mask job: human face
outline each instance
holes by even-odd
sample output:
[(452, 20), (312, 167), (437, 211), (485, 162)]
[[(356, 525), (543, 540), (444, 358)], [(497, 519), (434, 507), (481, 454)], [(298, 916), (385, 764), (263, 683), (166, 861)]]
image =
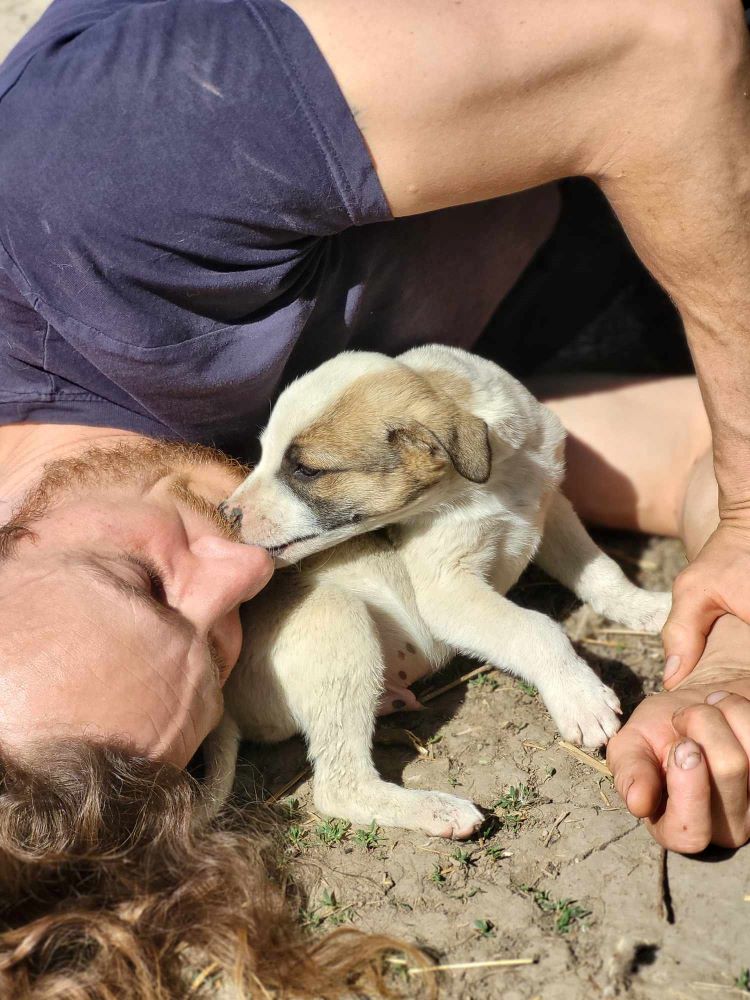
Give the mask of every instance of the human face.
[(222, 709), (221, 687), (239, 657), (242, 639), (238, 606), (261, 590), (272, 574), (272, 561), (264, 549), (238, 543), (214, 507), (235, 486), (243, 473), (213, 457), (194, 462), (186, 450), (159, 445), (151, 449), (121, 449), (115, 462), (95, 451), (68, 476), (59, 473), (43, 513), (32, 521), (35, 538), (22, 541), (16, 555), (0, 566), (0, 740), (18, 747), (48, 736), (81, 736), (124, 740), (143, 753), (184, 765), (219, 720)]

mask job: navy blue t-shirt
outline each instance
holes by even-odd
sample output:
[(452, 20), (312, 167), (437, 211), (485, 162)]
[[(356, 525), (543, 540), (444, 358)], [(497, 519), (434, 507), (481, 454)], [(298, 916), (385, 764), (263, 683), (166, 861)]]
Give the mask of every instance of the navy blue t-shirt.
[(0, 68), (0, 423), (27, 421), (113, 426), (159, 436), (211, 443), (245, 456), (275, 394), (290, 379), (346, 347), (394, 352), (431, 340), (471, 347), (533, 247), (508, 244), (501, 236), (519, 203), (504, 199), (393, 221), (365, 142), (331, 71), (299, 17), (279, 0), (56, 0)]

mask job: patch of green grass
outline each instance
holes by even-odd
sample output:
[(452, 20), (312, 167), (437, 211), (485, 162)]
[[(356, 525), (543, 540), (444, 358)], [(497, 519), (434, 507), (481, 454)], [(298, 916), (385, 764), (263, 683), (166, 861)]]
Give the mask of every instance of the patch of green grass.
[(291, 847), (297, 850), (301, 850), (305, 845), (308, 834), (299, 824), (292, 824), (287, 831), (287, 838)]
[(750, 993), (750, 968), (743, 968), (738, 976), (735, 980), (735, 987), (740, 990)]
[(451, 855), (451, 859), (456, 863), (457, 867), (466, 871), (475, 866), (477, 862), (472, 851), (466, 851), (459, 848), (456, 848)]
[(571, 926), (576, 923), (591, 915), (591, 911), (587, 911), (585, 908), (578, 906), (575, 900), (558, 900), (557, 918), (555, 924), (555, 928), (558, 933), (567, 933)]
[(538, 801), (538, 796), (535, 790), (525, 784), (510, 787), (493, 803), (492, 808), (504, 810), (502, 820), (505, 827), (515, 830), (528, 818), (527, 812), (530, 807)]
[(501, 795), (497, 801), (493, 804), (492, 808), (500, 808), (507, 812), (517, 812), (529, 806), (535, 802), (537, 798), (536, 792), (525, 784), (517, 786), (509, 786), (508, 790)]
[(484, 850), (485, 855), (493, 861), (500, 861), (508, 856), (505, 848), (500, 845), (489, 845)]
[(530, 684), (520, 679), (519, 678), (516, 682), (517, 685), (523, 693), (530, 697), (534, 697), (538, 695), (538, 689), (532, 684)]
[(457, 774), (450, 772), (447, 776), (447, 780), (451, 787), (455, 787), (461, 784), (459, 776)]
[(349, 822), (342, 819), (333, 819), (329, 820), (325, 820), (316, 826), (314, 832), (320, 842), (326, 846), (331, 847), (343, 841), (348, 833), (351, 825)]
[(354, 842), (368, 850), (372, 850), (380, 846), (380, 835), (379, 828), (374, 820), (367, 829), (360, 829), (355, 832), (354, 837)]
[(496, 690), (499, 686), (499, 682), (492, 673), (488, 672), (477, 676), (468, 681), (467, 687), (480, 689), (486, 692), (491, 692)]
[(566, 934), (572, 926), (591, 915), (591, 912), (578, 905), (576, 900), (570, 899), (553, 899), (549, 892), (526, 885), (519, 888), (531, 897), (540, 910), (546, 913), (556, 914), (555, 929), (558, 934)]
[(482, 937), (488, 938), (494, 936), (495, 932), (494, 924), (489, 919), (478, 919), (474, 921), (473, 926)]
[(428, 875), (428, 879), (436, 885), (441, 886), (445, 884), (446, 880), (446, 876), (441, 866), (438, 863), (434, 864), (432, 872)]

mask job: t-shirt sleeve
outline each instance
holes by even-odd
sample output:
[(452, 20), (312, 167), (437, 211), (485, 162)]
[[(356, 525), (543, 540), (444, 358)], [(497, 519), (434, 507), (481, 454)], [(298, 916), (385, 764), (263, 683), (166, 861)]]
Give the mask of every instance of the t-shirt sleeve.
[(0, 170), (0, 236), (9, 272), (30, 303), (84, 352), (88, 329), (140, 349), (183, 343), (304, 294), (305, 284), (313, 279), (326, 236), (391, 216), (365, 142), (331, 71), (301, 19), (279, 0), (165, 0), (108, 4), (92, 0), (89, 18), (85, 1), (76, 0), (72, 28), (58, 13), (65, 0), (57, 0), (47, 29), (44, 17), (26, 42), (27, 57), (0, 101), (0, 128), (3, 149)]

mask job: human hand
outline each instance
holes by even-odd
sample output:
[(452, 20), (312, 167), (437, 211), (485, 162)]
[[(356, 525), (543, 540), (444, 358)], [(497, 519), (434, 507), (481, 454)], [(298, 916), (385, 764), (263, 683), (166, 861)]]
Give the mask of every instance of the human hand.
[(665, 654), (664, 687), (672, 691), (694, 669), (704, 650), (707, 636), (717, 619), (723, 615), (730, 614), (750, 624), (750, 516), (744, 520), (722, 521), (695, 558), (676, 578), (673, 588), (673, 603), (671, 612), (662, 632)]
[(750, 679), (729, 681), (725, 684), (702, 684), (645, 698), (622, 729), (609, 743), (606, 756), (619, 794), (633, 815), (644, 819), (652, 835), (663, 847), (686, 854), (698, 853), (711, 843), (725, 847), (737, 847), (750, 840), (750, 810), (748, 806), (748, 776), (750, 752)]

